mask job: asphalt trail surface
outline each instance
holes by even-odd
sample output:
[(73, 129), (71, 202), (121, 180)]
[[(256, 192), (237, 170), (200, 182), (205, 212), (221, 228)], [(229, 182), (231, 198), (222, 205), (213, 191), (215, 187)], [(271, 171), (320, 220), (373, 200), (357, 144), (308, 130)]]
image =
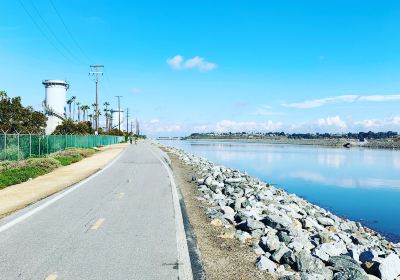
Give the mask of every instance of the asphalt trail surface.
[(38, 211), (34, 210), (60, 194), (56, 194), (12, 215), (0, 220), (0, 228), (21, 217), (29, 216), (0, 232), (0, 279), (138, 279), (178, 279), (178, 266), (177, 237), (171, 183), (166, 170), (157, 155), (161, 156), (160, 150), (143, 141), (137, 145), (130, 145), (114, 163), (98, 174), (61, 198)]

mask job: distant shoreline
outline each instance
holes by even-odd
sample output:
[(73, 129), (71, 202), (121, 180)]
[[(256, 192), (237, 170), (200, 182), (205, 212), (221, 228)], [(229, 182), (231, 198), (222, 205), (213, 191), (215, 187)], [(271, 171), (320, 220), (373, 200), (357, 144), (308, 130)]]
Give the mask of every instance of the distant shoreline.
[(244, 142), (256, 143), (279, 144), (300, 145), (313, 146), (332, 147), (341, 148), (345, 148), (344, 145), (348, 143), (350, 144), (350, 148), (353, 147), (369, 148), (376, 149), (400, 149), (400, 141), (395, 142), (387, 140), (370, 140), (366, 142), (358, 142), (353, 139), (295, 139), (283, 138), (238, 138), (209, 137), (205, 138), (183, 138), (182, 141), (221, 141)]

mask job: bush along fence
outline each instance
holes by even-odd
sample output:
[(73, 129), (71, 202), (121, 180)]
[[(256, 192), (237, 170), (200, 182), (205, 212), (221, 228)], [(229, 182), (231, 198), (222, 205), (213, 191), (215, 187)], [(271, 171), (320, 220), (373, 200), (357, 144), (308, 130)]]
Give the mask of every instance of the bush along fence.
[(26, 134), (4, 134), (0, 134), (0, 160), (19, 160), (31, 157), (38, 157), (47, 155), (59, 151), (74, 147), (79, 148), (90, 148), (98, 146), (108, 145), (120, 143), (124, 141), (124, 137), (119, 136), (97, 135), (48, 135)]

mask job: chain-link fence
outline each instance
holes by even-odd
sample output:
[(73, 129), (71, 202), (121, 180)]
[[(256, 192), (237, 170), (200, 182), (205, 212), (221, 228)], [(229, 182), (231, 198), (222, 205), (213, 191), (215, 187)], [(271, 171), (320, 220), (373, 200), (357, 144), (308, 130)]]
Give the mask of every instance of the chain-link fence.
[(78, 148), (89, 148), (99, 146), (121, 143), (125, 138), (120, 136), (96, 135), (47, 135), (25, 134), (0, 134), (0, 160), (19, 160), (31, 157), (38, 157), (46, 155), (69, 148), (77, 147)]

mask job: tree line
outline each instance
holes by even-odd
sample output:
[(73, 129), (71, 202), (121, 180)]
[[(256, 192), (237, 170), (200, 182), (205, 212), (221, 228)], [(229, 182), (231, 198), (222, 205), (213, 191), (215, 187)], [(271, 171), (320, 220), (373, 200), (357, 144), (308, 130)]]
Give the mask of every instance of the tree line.
[[(9, 97), (6, 91), (0, 89), (0, 132), (11, 134), (43, 134), (46, 127), (47, 116), (43, 113), (35, 110), (30, 106), (24, 107), (20, 96), (14, 97)], [(93, 114), (88, 114), (89, 106), (83, 105), (76, 101), (76, 97), (72, 96), (67, 102), (69, 109), (69, 115), (66, 115), (66, 119), (58, 126), (56, 128), (53, 134), (93, 134), (94, 130), (92, 126), (94, 119), (93, 117), (95, 113), (95, 104), (91, 104), (94, 109)], [(111, 119), (110, 110), (108, 109), (109, 103), (105, 101), (104, 106), (105, 106), (104, 110), (106, 118), (106, 128), (99, 128), (99, 134), (115, 135), (122, 136), (125, 134), (117, 128), (111, 128)], [(78, 109), (77, 119), (75, 119), (75, 110)], [(81, 111), (82, 113), (82, 120), (81, 117)]]
[(192, 133), (188, 138), (192, 139), (213, 138), (255, 138), (278, 137), (285, 137), (291, 139), (342, 139), (342, 138), (363, 140), (366, 139), (372, 139), (377, 140), (382, 139), (397, 138), (399, 133), (391, 131), (383, 132), (377, 132), (370, 131), (366, 132), (351, 133), (353, 132), (336, 134), (330, 133), (296, 133), (274, 132), (236, 132), (216, 133), (212, 132), (206, 133)]

